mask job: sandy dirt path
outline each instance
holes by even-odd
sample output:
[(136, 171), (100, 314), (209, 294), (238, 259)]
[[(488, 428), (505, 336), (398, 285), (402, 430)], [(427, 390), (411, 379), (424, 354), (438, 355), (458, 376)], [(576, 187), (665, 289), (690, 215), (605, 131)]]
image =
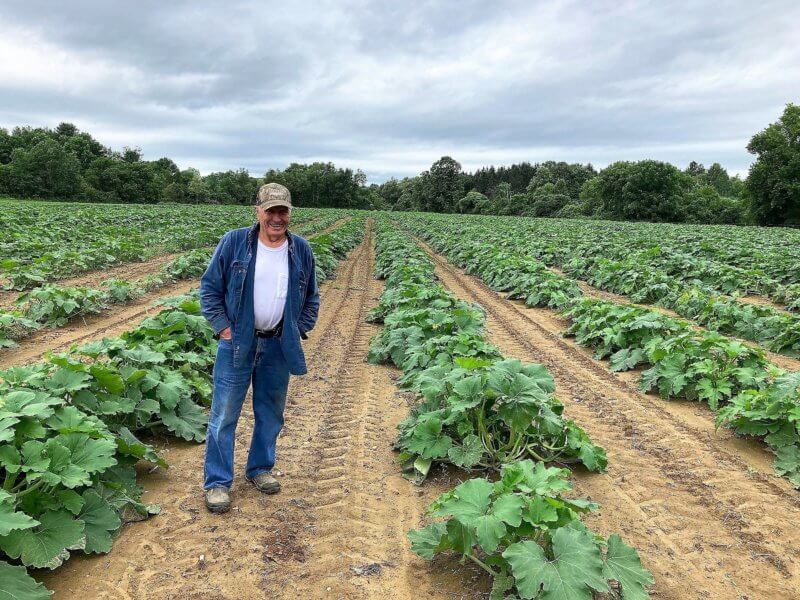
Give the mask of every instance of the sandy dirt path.
[(606, 448), (610, 459), (607, 474), (576, 473), (576, 491), (602, 504), (599, 513), (589, 519), (590, 524), (605, 535), (619, 530), (627, 542), (637, 547), (656, 580), (652, 597), (667, 599), (729, 599), (766, 600), (800, 598), (800, 495), (784, 480), (771, 474), (769, 454), (756, 442), (736, 439), (727, 432), (714, 433), (712, 414), (697, 404), (669, 402), (638, 392), (630, 377), (618, 377), (571, 340), (560, 337), (565, 323), (549, 310), (525, 308), (521, 303), (509, 301), (433, 253), (441, 281), (459, 297), (481, 305), (487, 313), (488, 338), (508, 357), (545, 364), (556, 379), (558, 397), (564, 401), (567, 415), (585, 428), (592, 440)]
[(43, 576), (58, 600), (96, 598), (149, 599), (332, 598), (473, 598), (487, 586), (472, 569), (447, 560), (431, 565), (411, 554), (404, 532), (421, 524), (425, 507), (438, 493), (458, 483), (456, 476), (439, 471), (424, 488), (417, 488), (402, 478), (391, 447), (396, 423), (408, 414), (408, 398), (393, 386), (398, 371), (364, 362), (370, 338), (378, 328), (363, 321), (367, 311), (377, 303), (383, 284), (373, 279), (372, 231), (340, 266), (337, 278), (322, 285), (321, 319), (304, 344), (310, 374), (291, 379), (285, 428), (279, 440), (277, 469), (281, 473), (282, 493), (265, 497), (244, 481), (241, 474), (252, 429), (252, 412), (246, 403), (237, 433), (236, 475), (231, 513), (211, 516), (202, 505), (202, 446), (173, 441), (164, 444), (164, 455), (172, 467), (143, 475), (147, 501), (161, 504), (163, 513), (147, 521), (126, 526), (108, 556), (74, 557), (58, 570)]

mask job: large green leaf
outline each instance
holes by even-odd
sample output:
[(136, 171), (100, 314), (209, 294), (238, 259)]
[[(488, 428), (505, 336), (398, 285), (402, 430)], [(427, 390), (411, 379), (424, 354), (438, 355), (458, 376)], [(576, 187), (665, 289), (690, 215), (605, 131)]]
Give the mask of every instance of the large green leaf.
[(502, 554), (510, 564), (517, 588), (522, 598), (527, 599), (540, 598), (544, 600), (592, 600), (592, 590), (605, 593), (609, 589), (603, 574), (603, 563), (599, 549), (590, 534), (569, 528), (561, 528), (556, 531), (552, 538), (553, 560), (549, 559), (540, 545), (532, 541), (522, 541), (508, 547)]
[(61, 485), (68, 488), (74, 488), (85, 485), (89, 485), (91, 481), (89, 472), (73, 462), (70, 449), (61, 444), (58, 438), (51, 438), (45, 445), (45, 455), (49, 462), (47, 469), (41, 475), (41, 479), (51, 485)]
[(97, 473), (117, 464), (115, 456), (117, 446), (114, 440), (106, 438), (94, 439), (85, 434), (72, 433), (60, 435), (55, 439), (69, 449), (71, 454), (70, 459), (72, 463), (88, 473)]
[(505, 600), (508, 598), (513, 598), (513, 596), (507, 596), (507, 594), (514, 586), (514, 580), (511, 575), (504, 573), (495, 574), (492, 584), (492, 588), (489, 596), (489, 600)]
[(493, 484), (485, 479), (475, 478), (462, 483), (454, 489), (452, 495), (435, 511), (435, 515), (444, 516), (449, 515), (463, 523), (472, 526), (477, 526), (478, 518), (485, 515), (490, 505), (492, 493), (494, 488)]
[(205, 433), (208, 417), (202, 409), (187, 398), (183, 398), (179, 403), (175, 412), (165, 409), (161, 410), (160, 415), (164, 424), (167, 428), (178, 436), (190, 441), (202, 442), (205, 438)]
[(91, 377), (89, 374), (64, 368), (61, 368), (45, 381), (45, 386), (55, 395), (60, 396), (67, 393), (73, 393), (79, 390), (89, 387)]
[(36, 440), (29, 440), (22, 445), (20, 455), (21, 453), (22, 463), (21, 470), (28, 474), (28, 479), (34, 479), (33, 474), (37, 474), (45, 472), (49, 468), (50, 460), (46, 453), (46, 446), (43, 442)]
[(496, 498), (492, 504), (491, 512), (499, 519), (513, 527), (517, 527), (521, 524), (522, 518), (522, 511), (526, 500), (520, 495), (512, 493), (506, 493)]
[(8, 393), (4, 395), (2, 409), (3, 413), (11, 413), (17, 417), (30, 416), (45, 419), (53, 413), (53, 407), (63, 405), (65, 401), (60, 398), (56, 398), (45, 393), (39, 392), (33, 392), (25, 390), (16, 390)]
[(84, 505), (78, 516), (85, 524), (85, 531), (86, 541), (84, 550), (88, 553), (106, 553), (111, 550), (113, 539), (112, 534), (120, 528), (121, 522), (117, 514), (111, 507), (106, 500), (101, 497), (93, 490), (88, 490), (83, 493)]
[(481, 441), (476, 435), (470, 434), (463, 439), (461, 445), (453, 445), (448, 451), (448, 457), (453, 464), (463, 468), (469, 468), (474, 466), (480, 462), (485, 450)]
[(21, 566), (13, 566), (4, 561), (0, 561), (0, 599), (5, 600), (49, 600), (52, 593), (41, 584), (28, 575), (25, 567)]
[(0, 445), (0, 465), (9, 473), (17, 473), (21, 468), (21, 461), (22, 459), (20, 453), (15, 446), (9, 444), (5, 445)]
[(56, 496), (61, 505), (74, 515), (77, 515), (80, 511), (84, 504), (84, 500), (82, 496), (75, 491), (70, 489), (62, 490), (56, 493)]
[(407, 536), (411, 543), (412, 551), (423, 558), (430, 560), (442, 549), (443, 540), (446, 539), (446, 524), (442, 522), (435, 522), (421, 529), (408, 531)]
[(143, 459), (165, 468), (168, 466), (165, 460), (159, 456), (151, 446), (142, 442), (126, 427), (122, 427), (117, 432), (117, 436), (116, 440), (119, 453), (139, 459)]
[(108, 392), (112, 394), (121, 394), (125, 388), (125, 383), (119, 373), (108, 367), (98, 363), (92, 364), (89, 370), (99, 384)]
[(2, 408), (0, 408), (0, 443), (11, 442), (15, 437), (15, 425), (19, 424), (20, 419), (15, 416), (11, 416), (2, 412)]
[(52, 428), (62, 433), (84, 433), (94, 435), (100, 435), (108, 431), (105, 424), (96, 417), (88, 415), (74, 406), (66, 406), (56, 410), (54, 415), (47, 420), (47, 425)]
[(434, 417), (430, 417), (418, 422), (408, 443), (408, 449), (413, 452), (425, 458), (440, 458), (446, 455), (452, 444), (452, 438), (442, 433), (442, 423), (441, 419)]
[(24, 565), (40, 568), (57, 568), (69, 555), (68, 549), (81, 549), (85, 543), (84, 532), (84, 522), (75, 519), (68, 511), (54, 511), (46, 513), (39, 517), (40, 525), (34, 528), (13, 531), (6, 536), (0, 538), (0, 548), (11, 557), (20, 559)]
[(36, 526), (40, 523), (23, 512), (16, 511), (12, 505), (8, 503), (0, 503), (0, 536), (4, 536), (15, 530), (29, 529)]
[(542, 463), (526, 459), (504, 465), (501, 469), (501, 477), (504, 483), (510, 487), (515, 486), (521, 491), (538, 495), (545, 495), (555, 492), (565, 491), (571, 489), (571, 485), (567, 479), (570, 474), (568, 470), (551, 467), (547, 467)]
[(167, 361), (166, 357), (163, 353), (155, 351), (145, 347), (139, 347), (135, 348), (122, 350), (121, 355), (124, 358), (135, 362), (144, 363), (152, 363), (159, 364)]
[(603, 574), (606, 579), (619, 581), (624, 600), (646, 600), (649, 596), (646, 587), (655, 583), (652, 574), (642, 566), (640, 558), (635, 549), (625, 544), (618, 534), (613, 534), (609, 537), (606, 558), (603, 568)]
[(493, 514), (488, 514), (478, 517), (475, 521), (477, 541), (487, 554), (492, 554), (497, 548), (500, 541), (505, 535), (507, 530), (505, 525), (502, 520)]
[(776, 452), (776, 458), (772, 465), (778, 474), (788, 477), (795, 487), (800, 487), (800, 445), (793, 445), (779, 448)]

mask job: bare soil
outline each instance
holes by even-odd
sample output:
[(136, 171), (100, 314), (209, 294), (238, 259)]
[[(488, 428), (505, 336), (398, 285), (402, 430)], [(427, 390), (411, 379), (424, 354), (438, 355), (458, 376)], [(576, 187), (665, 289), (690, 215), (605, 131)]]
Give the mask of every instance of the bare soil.
[(395, 388), (396, 370), (365, 363), (369, 340), (378, 328), (363, 321), (367, 311), (377, 303), (383, 284), (373, 278), (372, 232), (365, 239), (340, 266), (337, 278), (322, 285), (320, 320), (304, 345), (310, 373), (291, 379), (284, 431), (279, 439), (277, 468), (283, 488), (279, 495), (264, 496), (245, 481), (242, 474), (253, 423), (252, 411), (246, 405), (237, 432), (236, 478), (232, 492), (234, 508), (225, 515), (210, 515), (204, 507), (202, 496), (203, 446), (173, 441), (163, 442), (163, 452), (171, 468), (143, 474), (146, 501), (160, 503), (163, 513), (144, 522), (125, 525), (109, 556), (73, 557), (62, 568), (42, 576), (58, 600), (96, 598), (149, 599), (332, 598), (475, 598), (484, 594), (488, 583), (475, 569), (447, 559), (432, 565), (412, 554), (404, 532), (423, 523), (424, 508), (439, 493), (459, 483), (458, 474), (441, 470), (421, 489), (403, 479), (391, 448), (397, 422), (407, 415), (410, 398)]
[(443, 283), (459, 297), (481, 305), (487, 313), (488, 338), (508, 357), (545, 364), (555, 378), (558, 396), (566, 405), (566, 414), (586, 430), (594, 442), (606, 447), (610, 463), (607, 474), (575, 473), (575, 491), (601, 503), (601, 510), (589, 519), (590, 525), (606, 535), (618, 530), (637, 549), (657, 580), (651, 596), (666, 599), (733, 599), (764, 600), (800, 598), (800, 496), (787, 481), (771, 473), (771, 456), (759, 442), (737, 438), (727, 431), (714, 432), (712, 413), (697, 403), (665, 401), (655, 396), (638, 392), (631, 373), (621, 376), (610, 372), (604, 363), (594, 360), (589, 353), (561, 335), (566, 323), (551, 310), (526, 308), (521, 303), (509, 301), (431, 252)]
[(786, 313), (792, 315), (797, 314), (787, 310), (787, 309), (785, 304), (776, 302), (767, 297), (758, 295), (747, 295), (737, 298), (742, 302), (760, 306), (766, 306)]

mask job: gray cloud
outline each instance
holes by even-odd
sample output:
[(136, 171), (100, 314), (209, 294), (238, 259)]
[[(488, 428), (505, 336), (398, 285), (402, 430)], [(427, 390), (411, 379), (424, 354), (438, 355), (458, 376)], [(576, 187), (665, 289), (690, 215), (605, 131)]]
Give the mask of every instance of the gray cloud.
[(196, 166), (205, 172), (242, 166), (257, 174), (293, 161), (326, 160), (367, 171), (371, 181), (417, 173), (443, 154), (451, 154), (470, 170), (480, 165), (553, 159), (607, 164), (620, 159), (656, 158), (684, 165), (689, 161), (720, 162), (733, 171), (745, 172), (751, 159), (744, 148), (750, 136), (777, 118), (786, 103), (800, 100), (800, 47), (796, 42), (800, 5), (791, 1), (715, 3), (575, 2), (446, 2), (410, 3), (357, 1), (316, 3), (292, 8), (280, 3), (195, 1), (119, 3), (87, 1), (56, 4), (39, 0), (10, 0), (0, 18), (0, 126), (56, 124), (63, 119), (74, 122), (111, 146), (140, 145), (148, 158), (169, 155), (183, 167)]

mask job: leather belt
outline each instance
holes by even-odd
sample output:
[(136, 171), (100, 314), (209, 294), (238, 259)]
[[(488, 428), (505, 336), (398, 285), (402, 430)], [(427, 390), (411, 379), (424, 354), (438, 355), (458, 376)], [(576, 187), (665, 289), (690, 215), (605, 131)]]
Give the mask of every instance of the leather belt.
[(279, 336), (282, 332), (282, 322), (281, 322), (273, 328), (268, 330), (260, 329), (255, 329), (255, 333), (256, 337), (266, 338), (270, 338)]

